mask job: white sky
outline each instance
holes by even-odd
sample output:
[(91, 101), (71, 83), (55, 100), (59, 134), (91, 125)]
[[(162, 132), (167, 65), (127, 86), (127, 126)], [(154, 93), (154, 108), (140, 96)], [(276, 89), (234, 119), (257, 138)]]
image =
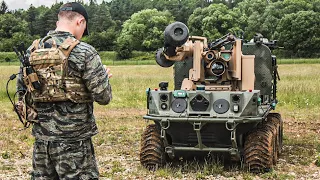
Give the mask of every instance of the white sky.
[[(53, 5), (56, 1), (59, 2), (71, 2), (74, 0), (4, 0), (8, 6), (8, 7), (10, 10), (19, 9), (28, 9), (31, 4), (36, 7), (43, 5), (50, 7), (51, 7), (52, 3)], [(97, 0), (97, 3), (101, 4), (102, 0)], [(90, 1), (88, 0), (82, 0), (85, 2), (83, 3), (87, 3)], [(1, 0), (0, 0), (1, 3), (3, 1)]]

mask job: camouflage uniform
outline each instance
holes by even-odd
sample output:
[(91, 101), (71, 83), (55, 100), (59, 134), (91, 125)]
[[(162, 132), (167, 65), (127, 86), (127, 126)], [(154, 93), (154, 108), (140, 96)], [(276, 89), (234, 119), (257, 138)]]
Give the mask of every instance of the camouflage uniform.
[[(93, 113), (93, 102), (87, 103), (74, 103), (70, 101), (63, 101), (65, 102), (33, 103), (38, 115), (38, 119), (39, 123), (33, 123), (32, 133), (36, 140), (34, 144), (33, 159), (33, 166), (32, 179), (98, 179), (99, 175), (95, 159), (94, 152), (91, 140), (92, 136), (98, 133), (97, 127)], [(108, 104), (112, 97), (111, 92), (111, 88), (106, 71), (96, 50), (91, 46), (81, 41), (72, 51), (68, 59), (68, 72), (69, 76), (78, 77), (83, 79), (86, 87), (92, 96), (93, 100), (103, 105)], [(51, 31), (47, 34), (53, 38), (58, 45), (62, 43), (66, 38), (75, 36), (67, 32), (61, 32)], [(25, 89), (21, 75), (18, 81), (18, 89)], [(50, 38), (47, 42), (50, 44)]]

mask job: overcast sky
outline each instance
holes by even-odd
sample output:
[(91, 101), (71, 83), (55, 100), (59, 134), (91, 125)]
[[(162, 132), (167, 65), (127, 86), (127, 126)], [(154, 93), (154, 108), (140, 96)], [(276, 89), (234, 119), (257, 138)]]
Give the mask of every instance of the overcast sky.
[[(72, 0), (4, 0), (8, 6), (8, 7), (10, 10), (19, 9), (28, 9), (31, 4), (36, 7), (43, 5), (50, 7), (52, 7), (50, 6), (56, 2), (56, 1), (59, 2), (63, 1), (64, 2), (72, 2)], [(88, 0), (82, 0), (86, 3), (88, 3), (90, 1)], [(97, 0), (98, 3), (100, 3), (103, 1), (101, 0)], [(2, 0), (0, 0), (1, 3)]]

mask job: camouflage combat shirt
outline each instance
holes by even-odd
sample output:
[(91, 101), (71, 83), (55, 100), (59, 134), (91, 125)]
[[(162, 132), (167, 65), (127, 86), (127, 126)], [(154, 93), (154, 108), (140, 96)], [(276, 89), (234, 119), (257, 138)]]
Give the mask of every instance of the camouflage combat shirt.
[[(39, 123), (33, 123), (32, 135), (37, 139), (48, 141), (75, 141), (87, 139), (98, 133), (97, 127), (93, 111), (93, 103), (74, 103), (70, 101), (64, 101), (66, 102), (34, 103), (36, 110), (38, 113), (38, 119)], [(88, 91), (92, 94), (93, 100), (102, 105), (107, 105), (112, 98), (111, 89), (111, 85), (109, 84), (108, 75), (102, 63), (99, 55), (95, 49), (90, 45), (81, 41), (71, 52), (68, 61), (68, 72), (69, 76), (78, 77), (83, 79)], [(71, 37), (76, 38), (68, 32), (50, 31), (47, 35), (51, 36), (56, 42), (59, 46), (66, 38)], [(17, 83), (18, 89), (26, 89), (23, 83), (21, 74)], [(47, 42), (51, 43), (50, 38)]]

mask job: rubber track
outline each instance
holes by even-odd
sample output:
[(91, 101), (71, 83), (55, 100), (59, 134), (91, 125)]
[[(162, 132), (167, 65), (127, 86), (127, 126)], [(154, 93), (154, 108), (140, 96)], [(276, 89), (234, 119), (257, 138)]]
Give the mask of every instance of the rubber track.
[(244, 147), (244, 162), (247, 168), (252, 172), (256, 172), (256, 173), (269, 171), (276, 165), (278, 154), (280, 153), (279, 148), (281, 151), (280, 138), (279, 133), (283, 133), (281, 128), (282, 126), (281, 116), (277, 113), (270, 113), (267, 118), (267, 121), (262, 122), (261, 124), (246, 137)]
[(276, 135), (277, 139), (277, 155), (278, 157), (281, 153), (283, 145), (283, 122), (280, 114), (278, 113), (270, 113), (269, 115), (271, 120), (272, 120), (273, 123), (276, 123), (277, 129), (278, 127), (277, 132), (277, 137)]
[(161, 139), (160, 131), (157, 127), (156, 124), (152, 124), (148, 125), (141, 138), (140, 161), (142, 165), (146, 168), (150, 170), (156, 170), (161, 167), (165, 164), (165, 155), (163, 142)]

